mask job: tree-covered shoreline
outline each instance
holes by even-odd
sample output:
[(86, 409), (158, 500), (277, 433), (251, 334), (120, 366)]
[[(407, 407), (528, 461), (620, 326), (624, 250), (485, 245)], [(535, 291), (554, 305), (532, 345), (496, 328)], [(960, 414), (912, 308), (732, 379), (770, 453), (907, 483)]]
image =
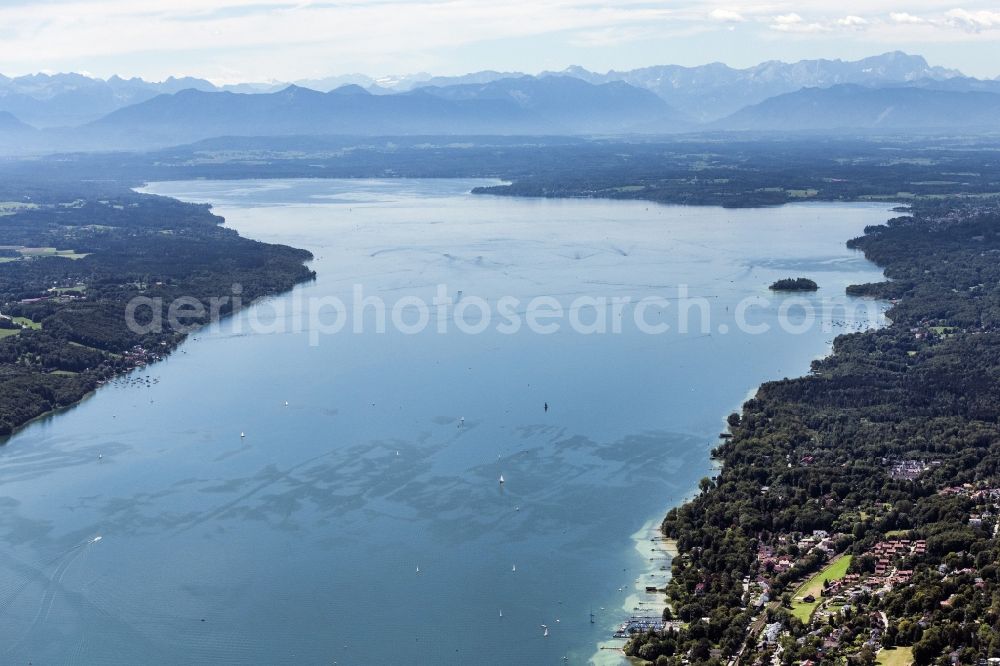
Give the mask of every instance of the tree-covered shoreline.
[[(0, 187), (0, 200), (7, 202), (0, 218), (0, 243), (7, 251), (0, 265), (0, 435), (7, 436), (34, 418), (75, 403), (110, 378), (168, 355), (184, 338), (187, 327), (209, 323), (211, 311), (183, 319), (181, 330), (172, 329), (167, 319), (162, 330), (138, 334), (128, 328), (125, 316), (128, 301), (139, 296), (169, 303), (180, 296), (191, 297), (207, 305), (212, 298), (232, 296), (233, 285), (239, 285), (241, 303), (248, 304), (257, 298), (282, 292), (314, 275), (303, 263), (312, 257), (307, 251), (249, 240), (224, 227), (208, 207), (133, 192), (125, 186), (111, 182), (43, 181), (27, 183), (9, 182)], [(217, 312), (222, 316), (231, 313), (236, 300), (229, 298)]]
[[(1000, 655), (1000, 550), (996, 537), (1000, 471), (1000, 204), (944, 200), (915, 204), (913, 213), (872, 228), (849, 243), (885, 269), (890, 282), (852, 287), (851, 294), (893, 299), (888, 328), (838, 336), (831, 356), (815, 362), (808, 377), (767, 383), (729, 421), (732, 436), (715, 449), (723, 469), (693, 501), (670, 511), (661, 528), (679, 547), (668, 592), (673, 622), (667, 631), (635, 635), (626, 646), (627, 653), (658, 663), (723, 663), (735, 657), (742, 663), (873, 663), (878, 649), (902, 645), (918, 664), (974, 663)], [(842, 579), (824, 580), (818, 596), (804, 593), (801, 583), (839, 554), (853, 557)]]

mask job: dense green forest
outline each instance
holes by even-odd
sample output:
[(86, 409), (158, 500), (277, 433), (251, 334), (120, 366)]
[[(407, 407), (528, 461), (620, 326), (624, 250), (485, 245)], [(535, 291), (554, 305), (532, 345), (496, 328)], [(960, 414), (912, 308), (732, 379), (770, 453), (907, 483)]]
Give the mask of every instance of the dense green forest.
[[(126, 326), (125, 306), (134, 296), (161, 297), (167, 303), (177, 296), (192, 296), (207, 304), (209, 298), (230, 295), (233, 284), (241, 285), (243, 302), (288, 289), (313, 275), (303, 264), (311, 256), (305, 251), (248, 240), (221, 226), (208, 207), (181, 203), (171, 199), (137, 194), (123, 186), (109, 182), (6, 180), (0, 189), (0, 245), (5, 249), (0, 261), (0, 435), (7, 435), (31, 418), (74, 403), (111, 376), (152, 361), (169, 352), (185, 335), (168, 327), (156, 333), (136, 334)], [(208, 311), (201, 319), (181, 322), (187, 326), (207, 323)], [(233, 305), (229, 300), (219, 311), (226, 315)]]
[[(731, 435), (714, 452), (724, 465), (716, 478), (703, 480), (701, 493), (691, 502), (671, 511), (662, 525), (666, 536), (676, 539), (681, 555), (673, 560), (668, 615), (678, 620), (663, 632), (636, 633), (626, 651), (656, 663), (722, 663), (737, 654), (745, 664), (777, 659), (781, 663), (874, 663), (879, 648), (910, 649), (917, 664), (973, 663), (1000, 656), (1000, 549), (996, 537), (1000, 482), (1000, 200), (971, 201), (953, 200), (920, 202), (911, 213), (870, 229), (849, 244), (883, 267), (891, 282), (853, 287), (852, 293), (894, 299), (888, 328), (837, 337), (833, 356), (815, 362), (807, 377), (768, 383), (729, 420)], [(800, 599), (798, 585), (840, 553), (852, 556), (845, 581), (823, 580), (821, 590)]]

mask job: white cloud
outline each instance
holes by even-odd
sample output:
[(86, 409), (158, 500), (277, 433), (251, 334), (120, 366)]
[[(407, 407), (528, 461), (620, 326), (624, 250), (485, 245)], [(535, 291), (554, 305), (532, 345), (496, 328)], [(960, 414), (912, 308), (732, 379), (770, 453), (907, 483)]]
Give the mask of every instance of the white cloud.
[(816, 33), (830, 31), (829, 27), (818, 22), (807, 22), (798, 14), (793, 12), (787, 14), (774, 16), (769, 27), (774, 30), (782, 32), (797, 33)]
[(0, 7), (0, 25), (5, 37), (0, 40), (0, 62), (60, 60), (154, 52), (181, 52), (203, 49), (213, 51), (234, 49), (314, 45), (325, 53), (359, 54), (396, 53), (453, 48), (484, 41), (519, 38), (573, 30), (599, 30), (639, 24), (652, 25), (670, 18), (672, 12), (653, 2), (602, 6), (565, 0), (545, 4), (522, 0), (497, 3), (490, 0), (394, 0), (369, 2), (342, 0), (336, 3), (313, 3), (300, 0), (267, 0), (266, 4), (250, 4), (243, 0), (149, 0), (139, 3), (106, 0), (70, 1), (58, 5), (42, 4)]
[(869, 21), (861, 17), (853, 15), (850, 15), (836, 21), (839, 26), (850, 28), (860, 28), (868, 25)]
[[(227, 79), (288, 79), (358, 70), (373, 74), (430, 68), (443, 74), (479, 68), (553, 68), (588, 59), (580, 50), (594, 54), (590, 62), (646, 64), (723, 56), (720, 47), (734, 50), (724, 56), (744, 65), (768, 57), (794, 58), (838, 54), (840, 42), (854, 54), (862, 42), (919, 53), (923, 44), (979, 43), (977, 53), (984, 54), (1000, 25), (997, 0), (821, 0), (806, 2), (787, 0), (511, 0), (183, 0), (0, 0), (0, 70), (7, 75), (45, 69), (88, 69), (106, 76), (113, 72), (151, 76), (184, 73)], [(696, 34), (710, 34), (705, 46), (682, 40)], [(638, 42), (658, 44), (652, 52), (627, 47)], [(962, 57), (967, 63), (990, 60), (968, 53)], [(739, 25), (737, 40), (722, 36)]]
[(802, 17), (796, 13), (790, 13), (788, 14), (775, 16), (773, 19), (775, 25), (797, 25), (802, 23), (803, 21)]
[(983, 30), (987, 30), (1000, 28), (1000, 12), (987, 10), (973, 11), (958, 8), (950, 10), (946, 14), (946, 19), (950, 24), (965, 30), (976, 32)]
[(892, 12), (889, 16), (892, 21), (899, 24), (908, 24), (913, 25), (926, 23), (926, 20), (920, 17), (904, 12)]
[(715, 21), (728, 22), (743, 22), (747, 19), (740, 13), (730, 9), (718, 8), (713, 10), (709, 13), (709, 17)]

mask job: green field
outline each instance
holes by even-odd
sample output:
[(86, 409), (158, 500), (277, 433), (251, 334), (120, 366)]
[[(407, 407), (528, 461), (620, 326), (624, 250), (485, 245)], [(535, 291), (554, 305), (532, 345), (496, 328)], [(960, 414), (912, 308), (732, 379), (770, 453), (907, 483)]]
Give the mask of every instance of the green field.
[(78, 253), (73, 250), (59, 250), (54, 247), (30, 247), (5, 245), (0, 247), (0, 249), (11, 250), (16, 250), (22, 257), (6, 257), (0, 258), (0, 261), (10, 262), (18, 260), (26, 257), (30, 258), (56, 256), (77, 260), (86, 257), (87, 253)]
[(876, 660), (877, 664), (888, 666), (910, 666), (913, 662), (912, 647), (897, 647), (890, 649), (883, 649), (878, 652)]
[[(792, 609), (792, 614), (804, 623), (808, 622), (813, 612), (820, 602), (820, 594), (823, 588), (823, 582), (839, 580), (845, 576), (852, 560), (852, 555), (844, 555), (836, 558), (818, 573), (804, 582), (793, 594)], [(803, 602), (802, 598), (809, 595), (815, 596), (815, 602)]]
[(77, 253), (72, 250), (59, 250), (53, 247), (43, 247), (39, 248), (24, 248), (19, 250), (23, 256), (34, 257), (59, 256), (71, 259), (80, 259), (88, 255), (86, 254)]
[(12, 320), (17, 323), (24, 327), (32, 329), (41, 329), (42, 327), (41, 323), (34, 322), (31, 320), (24, 317), (13, 317)]
[(38, 208), (37, 204), (21, 202), (12, 202), (0, 201), (0, 215), (11, 215), (19, 211)]
[(20, 332), (20, 329), (0, 329), (0, 339), (16, 335)]
[(81, 284), (73, 287), (60, 287), (52, 288), (51, 291), (60, 295), (65, 294), (83, 294), (86, 290), (86, 286)]

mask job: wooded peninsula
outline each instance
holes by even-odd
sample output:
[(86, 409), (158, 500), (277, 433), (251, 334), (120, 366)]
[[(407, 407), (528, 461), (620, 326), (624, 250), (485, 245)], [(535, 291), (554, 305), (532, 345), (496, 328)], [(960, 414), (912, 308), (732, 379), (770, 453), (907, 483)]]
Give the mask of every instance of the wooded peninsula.
[[(34, 418), (77, 402), (102, 383), (119, 374), (162, 358), (184, 339), (184, 333), (173, 329), (166, 319), (162, 330), (143, 334), (132, 332), (125, 321), (126, 304), (134, 297), (162, 298), (165, 304), (180, 296), (191, 296), (205, 303), (239, 285), (242, 303), (285, 290), (314, 276), (304, 263), (312, 257), (307, 251), (249, 240), (219, 225), (223, 220), (204, 206), (182, 203), (172, 199), (138, 194), (120, 183), (8, 181), (0, 186), (0, 271), (0, 437)], [(182, 319), (182, 328), (208, 323), (209, 309), (199, 316)], [(221, 306), (219, 315), (231, 313), (232, 299)]]

